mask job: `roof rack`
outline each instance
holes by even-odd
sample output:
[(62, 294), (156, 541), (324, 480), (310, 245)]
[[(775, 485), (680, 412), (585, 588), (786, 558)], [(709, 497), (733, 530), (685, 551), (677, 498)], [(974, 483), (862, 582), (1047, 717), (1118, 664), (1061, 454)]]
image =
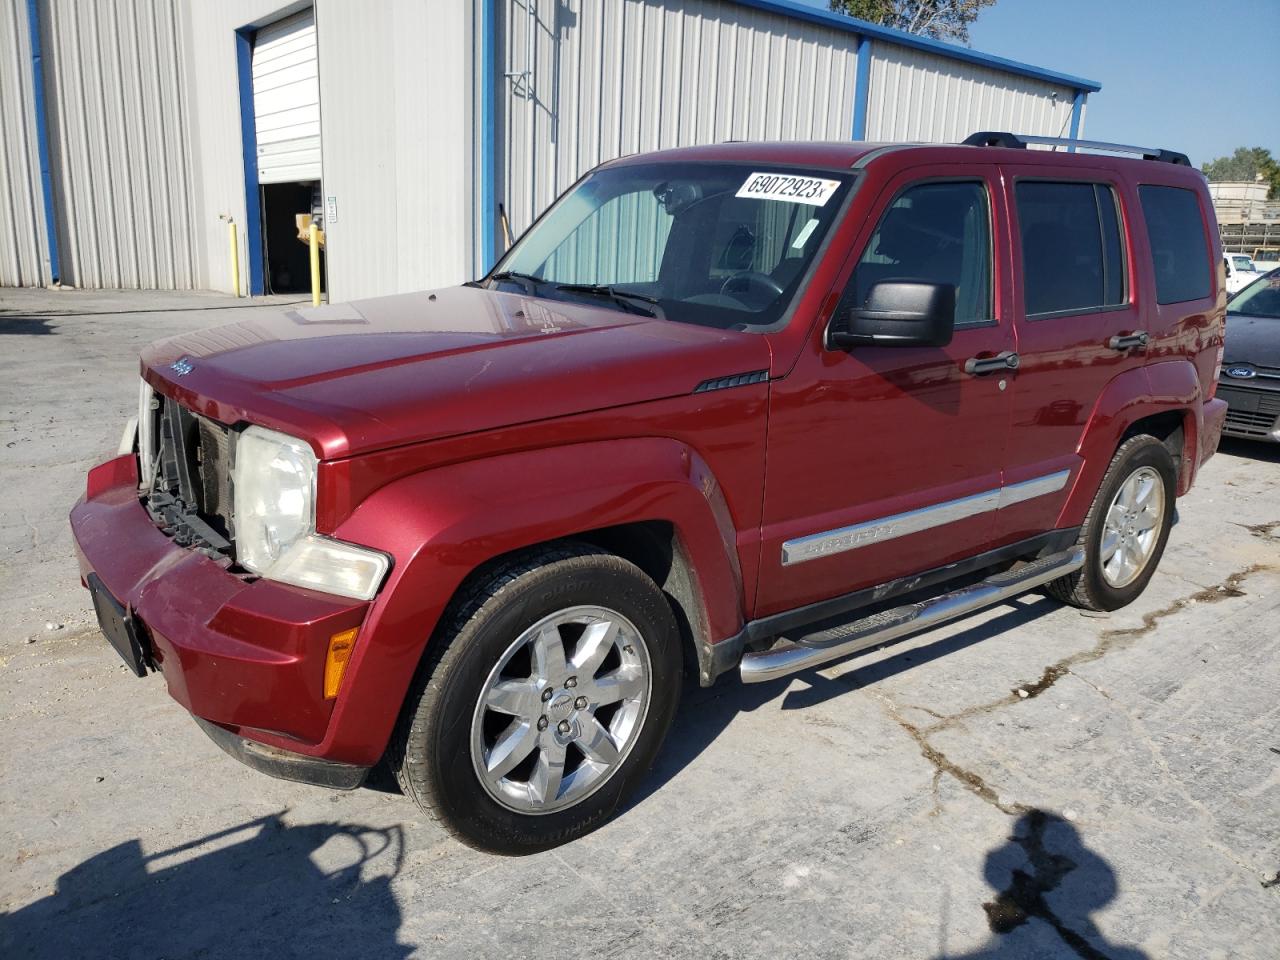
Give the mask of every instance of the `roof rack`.
[(1152, 148), (1086, 140), (1020, 134), (998, 131), (981, 131), (971, 135), (962, 142), (967, 145), (1025, 149), (1030, 144), (1043, 144), (1141, 155), (1144, 159), (1187, 166), (1191, 165), (1186, 154), (1161, 148)]

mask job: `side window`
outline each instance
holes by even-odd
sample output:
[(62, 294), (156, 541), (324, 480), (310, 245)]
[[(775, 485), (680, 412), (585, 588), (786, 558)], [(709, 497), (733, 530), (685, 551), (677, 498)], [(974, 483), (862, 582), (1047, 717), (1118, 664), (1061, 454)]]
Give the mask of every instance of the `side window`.
[(1158, 303), (1166, 304), (1206, 298), (1210, 295), (1210, 263), (1199, 200), (1195, 192), (1187, 189), (1161, 186), (1141, 185), (1139, 193), (1151, 248)]
[(867, 245), (849, 283), (858, 304), (864, 303), (874, 283), (891, 280), (910, 280), (956, 286), (956, 326), (989, 321), (993, 318), (990, 215), (986, 187), (980, 182), (930, 182), (908, 188), (896, 198), (881, 219)]
[(1078, 182), (1020, 181), (1015, 187), (1022, 257), (1026, 313), (1029, 317), (1094, 311), (1126, 303), (1124, 248), (1115, 193), (1108, 185)]

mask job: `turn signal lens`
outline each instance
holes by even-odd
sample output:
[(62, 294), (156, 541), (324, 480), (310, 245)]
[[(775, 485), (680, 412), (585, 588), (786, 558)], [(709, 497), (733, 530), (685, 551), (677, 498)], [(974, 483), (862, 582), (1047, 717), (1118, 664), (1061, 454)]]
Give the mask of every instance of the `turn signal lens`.
[(357, 627), (334, 634), (330, 639), (326, 656), (324, 678), (324, 699), (333, 699), (337, 695), (345, 669), (350, 657), (358, 631)]

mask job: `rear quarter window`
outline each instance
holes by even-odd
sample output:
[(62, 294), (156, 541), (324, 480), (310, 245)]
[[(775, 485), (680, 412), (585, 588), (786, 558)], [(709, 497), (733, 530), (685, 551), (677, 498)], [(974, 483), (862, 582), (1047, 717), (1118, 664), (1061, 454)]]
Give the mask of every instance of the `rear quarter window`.
[(1194, 191), (1176, 187), (1141, 185), (1138, 190), (1150, 244), (1158, 304), (1168, 304), (1207, 298), (1211, 291), (1211, 260), (1206, 243), (1204, 223), (1198, 196)]

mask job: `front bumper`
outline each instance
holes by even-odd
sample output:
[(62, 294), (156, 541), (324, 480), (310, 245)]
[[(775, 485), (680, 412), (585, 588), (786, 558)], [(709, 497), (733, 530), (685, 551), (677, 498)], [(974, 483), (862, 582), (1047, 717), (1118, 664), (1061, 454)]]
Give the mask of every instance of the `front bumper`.
[(371, 768), (357, 765), (325, 760), (266, 745), (239, 735), (225, 728), (196, 716), (196, 722), (213, 741), (229, 755), (255, 770), (277, 778), (343, 790), (353, 790), (362, 784)]
[[(215, 724), (233, 738), (265, 739), (284, 753), (292, 743), (308, 754), (324, 739), (334, 704), (323, 697), (324, 660), (331, 635), (363, 624), (370, 604), (228, 572), (224, 563), (177, 545), (156, 527), (138, 500), (136, 459), (131, 455), (116, 458), (90, 471), (87, 492), (71, 511), (71, 523), (83, 581), (95, 575), (140, 626), (145, 640), (145, 664), (163, 675), (170, 695), (197, 718)], [(227, 750), (253, 766), (246, 753)]]

